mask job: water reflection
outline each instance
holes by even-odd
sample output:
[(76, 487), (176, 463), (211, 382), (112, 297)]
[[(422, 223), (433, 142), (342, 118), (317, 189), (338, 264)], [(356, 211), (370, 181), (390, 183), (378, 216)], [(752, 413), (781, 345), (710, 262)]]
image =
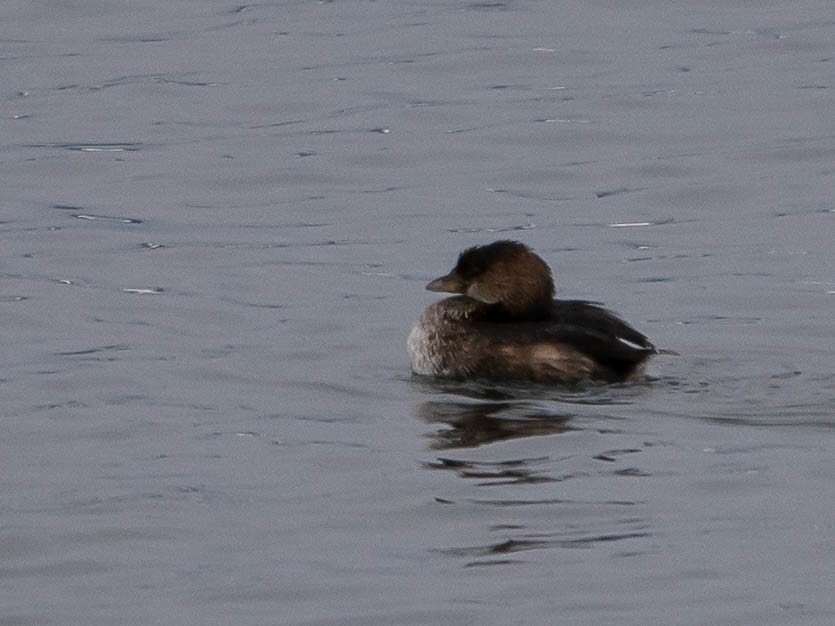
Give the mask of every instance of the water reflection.
[[(471, 558), (476, 557), (489, 557), (497, 554), (502, 555), (548, 547), (577, 548), (586, 548), (593, 547), (597, 544), (650, 537), (652, 533), (645, 531), (634, 531), (605, 534), (591, 534), (568, 538), (563, 538), (548, 536), (526, 539), (508, 539), (493, 543), (445, 549), (443, 553)], [(509, 561), (492, 561), (486, 562), (477, 561), (466, 564), (468, 566), (490, 564), (503, 564)]]
[(589, 382), (572, 386), (555, 386), (530, 383), (489, 383), (477, 381), (462, 381), (428, 377), (414, 377), (410, 380), (416, 388), (427, 395), (437, 396), (441, 394), (492, 402), (511, 401), (546, 402), (555, 402), (577, 405), (620, 405), (631, 404), (658, 383), (675, 383), (673, 379), (668, 380), (646, 377), (639, 382), (619, 383), (601, 383)]
[[(610, 497), (618, 491), (597, 491), (591, 482), (588, 492), (576, 490), (575, 480), (593, 481), (651, 476), (649, 472), (621, 460), (642, 451), (643, 447), (609, 445), (595, 450), (575, 447), (581, 438), (562, 438), (560, 456), (527, 454), (527, 441), (516, 446), (489, 448), (489, 443), (589, 429), (587, 419), (591, 413), (595, 421), (618, 419), (599, 407), (630, 404), (654, 383), (628, 386), (600, 385), (569, 389), (532, 386), (488, 386), (479, 383), (420, 379), (414, 382), (433, 398), (415, 406), (414, 415), (431, 426), (426, 436), (433, 450), (485, 448), (469, 458), (466, 452), (441, 455), (423, 464), (424, 469), (451, 472), (478, 491), (453, 492), (451, 497), (435, 497), (436, 504), (454, 511), (456, 519), (471, 517), (476, 532), (462, 540), (444, 541), (435, 551), (461, 560), (464, 568), (515, 566), (540, 558), (526, 555), (540, 550), (594, 548), (622, 542), (629, 547), (611, 549), (613, 555), (644, 554), (648, 549), (645, 541), (652, 536), (649, 523), (636, 507), (642, 503), (631, 497)], [(617, 431), (597, 426), (595, 430), (604, 437)]]
[(438, 469), (455, 471), (461, 478), (478, 479), (478, 486), (492, 486), (514, 484), (525, 484), (551, 482), (565, 479), (566, 477), (556, 478), (542, 474), (536, 465), (547, 465), (548, 456), (536, 459), (517, 459), (495, 462), (460, 460), (445, 458), (439, 458), (434, 462), (428, 462), (423, 465), (426, 469)]
[(416, 416), (431, 424), (443, 424), (444, 427), (426, 435), (432, 439), (431, 449), (469, 448), (509, 439), (562, 433), (573, 429), (569, 424), (574, 415), (570, 414), (556, 414), (530, 403), (506, 402), (471, 402), (434, 400), (421, 403), (416, 409)]

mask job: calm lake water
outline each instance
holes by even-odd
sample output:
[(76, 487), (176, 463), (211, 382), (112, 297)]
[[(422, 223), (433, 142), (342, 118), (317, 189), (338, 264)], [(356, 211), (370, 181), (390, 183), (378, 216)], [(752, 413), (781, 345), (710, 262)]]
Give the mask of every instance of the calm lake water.
[[(425, 1), (132, 2), (7, 0), (0, 4), (0, 181), (0, 319), (4, 328), (0, 381), (0, 624), (739, 624), (835, 624), (835, 272), (835, 6), (828, 2), (580, 3), (516, 0), (495, 2)], [(682, 354), (656, 358), (642, 383), (579, 390), (487, 387), (422, 380), (411, 377), (404, 342), (412, 321), (437, 295), (424, 291), (425, 282), (449, 270), (461, 248), (502, 238), (528, 242), (553, 266), (560, 295), (602, 301), (662, 346)]]

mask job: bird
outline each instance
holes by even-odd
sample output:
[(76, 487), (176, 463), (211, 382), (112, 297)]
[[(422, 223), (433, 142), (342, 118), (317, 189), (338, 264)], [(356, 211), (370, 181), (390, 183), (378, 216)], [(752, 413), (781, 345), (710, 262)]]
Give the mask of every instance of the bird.
[(413, 326), (406, 342), (412, 370), (417, 375), (454, 379), (572, 385), (590, 381), (614, 382), (637, 380), (650, 356), (672, 352), (656, 348), (648, 338), (599, 304), (590, 301), (556, 299), (552, 273), (546, 262), (525, 244), (517, 241), (503, 240), (468, 248), (461, 253), (452, 271), (428, 283), (425, 288), (429, 291), (456, 294), (427, 306)]

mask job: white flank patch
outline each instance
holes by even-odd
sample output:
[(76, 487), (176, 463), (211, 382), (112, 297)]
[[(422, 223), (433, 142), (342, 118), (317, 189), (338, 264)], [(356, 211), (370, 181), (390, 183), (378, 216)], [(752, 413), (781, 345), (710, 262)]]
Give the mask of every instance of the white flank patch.
[(634, 349), (639, 350), (647, 350), (647, 347), (635, 343), (621, 337), (616, 337), (620, 342)]
[(423, 327), (422, 320), (418, 320), (418, 322), (414, 324), (407, 340), (407, 348), (410, 358), (412, 370), (417, 374), (422, 375), (432, 375), (436, 373), (429, 351), (430, 343), (429, 345), (428, 336)]

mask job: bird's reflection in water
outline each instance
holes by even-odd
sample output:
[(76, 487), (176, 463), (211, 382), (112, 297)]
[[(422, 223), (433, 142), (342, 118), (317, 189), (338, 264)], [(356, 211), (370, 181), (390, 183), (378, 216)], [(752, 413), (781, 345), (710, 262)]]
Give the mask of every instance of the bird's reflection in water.
[(427, 395), (440, 396), (454, 396), (458, 398), (470, 398), (485, 402), (499, 402), (558, 403), (564, 405), (597, 406), (631, 404), (635, 398), (643, 394), (661, 379), (647, 378), (639, 382), (602, 384), (592, 383), (557, 387), (553, 386), (518, 383), (496, 384), (477, 381), (461, 381), (427, 377), (411, 378), (413, 387)]
[[(550, 461), (550, 457), (540, 457), (494, 462), (460, 460), (445, 458), (438, 458), (436, 462), (423, 463), (423, 467), (427, 469), (439, 470), (450, 470), (455, 472), (462, 478), (476, 480), (479, 486), (489, 486), (554, 482), (564, 480), (565, 477), (556, 478), (542, 473), (542, 468), (547, 466)], [(449, 503), (450, 501), (436, 498), (437, 501), (442, 501)]]
[[(452, 452), (423, 463), (423, 469), (453, 473), (480, 491), (476, 498), (471, 490), (458, 491), (453, 486), (451, 496), (435, 496), (435, 502), (446, 507), (462, 506), (456, 516), (466, 516), (475, 509), (473, 527), (477, 532), (462, 543), (447, 544), (436, 548), (440, 553), (464, 559), (464, 567), (493, 567), (525, 563), (524, 552), (543, 549), (589, 547), (614, 541), (635, 540), (650, 536), (643, 518), (623, 512), (623, 507), (633, 507), (637, 502), (627, 499), (612, 499), (578, 495), (576, 489), (563, 490), (556, 484), (585, 478), (589, 469), (550, 455), (525, 454), (528, 442), (491, 448), (488, 444), (514, 439), (559, 434), (591, 427), (583, 420), (591, 413), (598, 419), (617, 419), (593, 407), (630, 402), (637, 391), (608, 385), (557, 389), (533, 386), (485, 385), (480, 383), (421, 379), (413, 381), (422, 393), (433, 398), (416, 406), (414, 415), (429, 425), (429, 448), (436, 450), (469, 449), (484, 446), (479, 452)], [(592, 463), (615, 462), (618, 454), (639, 450), (611, 450), (596, 457)], [(589, 516), (588, 524), (555, 522), (554, 526), (543, 520), (569, 520), (585, 511)], [(537, 511), (530, 518), (521, 513), (522, 509)], [(490, 520), (489, 528), (485, 530), (480, 523), (485, 519)], [(568, 457), (575, 456), (568, 441)], [(538, 452), (551, 446), (535, 446)]]
[(568, 424), (573, 416), (569, 414), (556, 414), (548, 412), (532, 403), (506, 402), (471, 402), (435, 400), (422, 403), (416, 409), (417, 417), (431, 424), (444, 424), (443, 428), (438, 429), (427, 435), (432, 439), (431, 448), (436, 449), (469, 448), (509, 439), (562, 433), (574, 429)]

